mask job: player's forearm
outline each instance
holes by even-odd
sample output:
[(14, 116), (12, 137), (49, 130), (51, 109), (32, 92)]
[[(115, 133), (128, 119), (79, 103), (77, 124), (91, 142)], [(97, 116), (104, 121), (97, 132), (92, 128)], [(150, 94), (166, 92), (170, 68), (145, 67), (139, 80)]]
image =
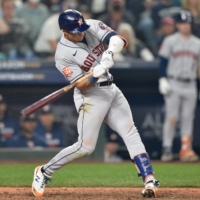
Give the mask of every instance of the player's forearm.
[(159, 70), (159, 74), (160, 78), (168, 76), (165, 74), (167, 73), (166, 70), (167, 72), (168, 59), (164, 58), (165, 57), (160, 57)]
[(110, 39), (109, 44), (107, 51), (112, 51), (114, 55), (121, 52), (124, 47), (127, 46), (128, 43), (127, 43), (126, 39), (121, 37), (122, 36), (114, 35), (116, 36), (112, 36)]
[(95, 84), (98, 80), (98, 78), (94, 78), (92, 75), (90, 76), (86, 79), (78, 83), (77, 82), (76, 88), (80, 90), (80, 91), (84, 91), (89, 89), (95, 85)]

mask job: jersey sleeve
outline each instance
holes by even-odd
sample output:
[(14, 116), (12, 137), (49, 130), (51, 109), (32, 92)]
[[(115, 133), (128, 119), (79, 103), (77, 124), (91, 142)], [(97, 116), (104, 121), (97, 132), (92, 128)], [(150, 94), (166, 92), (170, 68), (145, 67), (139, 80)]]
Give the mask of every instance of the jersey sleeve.
[(67, 60), (56, 59), (56, 66), (60, 72), (64, 75), (67, 80), (71, 83), (75, 81), (79, 78), (83, 76), (83, 73), (80, 67), (71, 61)]
[(96, 36), (100, 42), (104, 43), (105, 38), (107, 40), (108, 37), (106, 36), (111, 35), (110, 38), (113, 34), (114, 35), (118, 34), (109, 27), (101, 21), (97, 20), (91, 20), (90, 22), (93, 30)]
[(166, 58), (167, 60), (170, 56), (171, 52), (171, 40), (170, 42), (169, 38), (166, 38), (163, 42), (160, 48), (159, 52), (159, 56), (162, 57)]

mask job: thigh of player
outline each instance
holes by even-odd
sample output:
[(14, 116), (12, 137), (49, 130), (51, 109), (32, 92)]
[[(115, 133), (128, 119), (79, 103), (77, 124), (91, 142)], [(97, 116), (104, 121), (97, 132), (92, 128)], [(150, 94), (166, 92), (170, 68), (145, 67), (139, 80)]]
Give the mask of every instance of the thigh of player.
[(171, 118), (178, 119), (181, 105), (181, 98), (179, 94), (173, 91), (168, 95), (164, 96), (165, 104), (165, 112), (166, 118)]
[(142, 142), (139, 134), (137, 129), (134, 124), (130, 107), (126, 99), (120, 90), (115, 86), (115, 97), (112, 103), (112, 105), (109, 111), (106, 116), (105, 121), (110, 127), (112, 129), (118, 133), (123, 139), (126, 145), (129, 152), (130, 157), (132, 158), (136, 155), (141, 153), (146, 152), (145, 148)]
[(192, 132), (193, 126), (193, 122), (195, 113), (195, 109), (197, 104), (197, 91), (195, 87), (193, 87), (186, 93), (185, 93), (182, 101), (181, 116), (181, 133), (184, 134), (191, 134)]
[(110, 106), (112, 99), (108, 92), (98, 89), (92, 88), (86, 92), (82, 93), (81, 93), (77, 90), (75, 90), (74, 99), (77, 111), (79, 112), (79, 116), (77, 124), (79, 136), (79, 140), (83, 141), (83, 145), (89, 147), (87, 148), (91, 148), (95, 147), (99, 132), (102, 123), (110, 107)]
[(110, 128), (117, 132), (122, 136), (122, 134), (126, 134), (133, 126), (134, 124), (130, 107), (126, 99), (120, 90), (115, 85), (115, 97), (113, 100), (112, 105), (110, 109), (105, 118), (105, 122), (110, 126)]

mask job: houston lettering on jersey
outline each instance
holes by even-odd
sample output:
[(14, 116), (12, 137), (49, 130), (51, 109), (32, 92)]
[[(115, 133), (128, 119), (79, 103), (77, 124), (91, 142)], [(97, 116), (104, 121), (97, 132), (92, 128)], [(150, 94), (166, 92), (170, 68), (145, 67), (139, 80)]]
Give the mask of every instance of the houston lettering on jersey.
[[(93, 56), (89, 54), (86, 58), (82, 66), (81, 65), (81, 69), (87, 72), (89, 71), (95, 62), (96, 60)], [(104, 51), (104, 47), (102, 43), (100, 43), (92, 50), (92, 54), (93, 52), (98, 58)]]
[(179, 57), (186, 56), (191, 57), (196, 60), (198, 59), (198, 55), (191, 51), (176, 51), (178, 52), (174, 52), (173, 55), (172, 53), (173, 57), (178, 58)]
[(96, 46), (92, 51), (98, 58), (104, 51), (104, 47), (102, 43), (98, 43), (100, 44)]
[(84, 60), (84, 64), (85, 65), (81, 66), (81, 70), (82, 69), (87, 72), (90, 70), (96, 60), (95, 59), (92, 55), (89, 54), (86, 58), (85, 62)]

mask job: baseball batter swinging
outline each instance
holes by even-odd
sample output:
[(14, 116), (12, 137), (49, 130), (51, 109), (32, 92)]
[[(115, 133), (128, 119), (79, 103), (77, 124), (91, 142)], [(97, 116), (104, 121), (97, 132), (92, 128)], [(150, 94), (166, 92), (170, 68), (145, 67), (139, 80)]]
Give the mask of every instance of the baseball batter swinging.
[[(34, 176), (32, 186), (32, 192), (37, 197), (43, 197), (45, 186), (54, 172), (69, 163), (79, 158), (89, 155), (94, 151), (102, 121), (104, 121), (123, 138), (129, 152), (131, 158), (144, 182), (145, 187), (141, 194), (146, 197), (156, 197), (159, 184), (159, 181), (154, 179), (154, 174), (150, 160), (136, 128), (134, 124), (130, 108), (128, 103), (123, 94), (113, 82), (113, 78), (108, 70), (114, 65), (113, 60), (113, 56), (121, 51), (127, 45), (127, 41), (110, 28), (100, 21), (90, 19), (85, 21), (81, 13), (75, 10), (69, 9), (59, 15), (59, 24), (60, 28), (63, 32), (63, 36), (58, 44), (55, 56), (56, 68), (72, 83), (92, 71), (94, 74), (87, 79), (78, 83), (74, 91), (74, 101), (79, 116), (77, 125), (79, 134), (78, 141), (73, 145), (64, 149), (45, 165), (37, 167), (34, 172)], [(103, 44), (107, 44), (108, 48), (105, 52)]]
[(161, 58), (160, 67), (160, 71), (159, 90), (164, 96), (166, 108), (166, 114), (163, 132), (163, 153), (161, 159), (163, 161), (170, 161), (173, 159), (172, 148), (173, 143), (175, 126), (180, 114), (181, 134), (181, 143), (180, 160), (185, 161), (195, 161), (199, 159), (198, 157), (192, 149), (192, 137), (194, 114), (197, 101), (197, 87), (196, 80), (198, 76), (198, 69), (200, 61), (200, 40), (191, 34), (192, 14), (188, 11), (182, 11), (177, 15), (175, 16), (178, 32), (166, 38), (163, 43), (159, 53)]

